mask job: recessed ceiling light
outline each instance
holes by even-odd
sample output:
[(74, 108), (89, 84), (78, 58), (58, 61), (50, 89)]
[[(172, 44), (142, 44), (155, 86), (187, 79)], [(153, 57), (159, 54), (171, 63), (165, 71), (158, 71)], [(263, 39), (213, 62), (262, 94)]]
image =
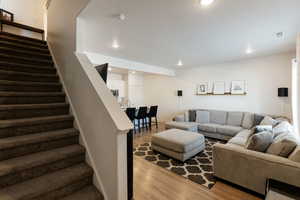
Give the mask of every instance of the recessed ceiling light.
[(135, 74), (137, 72), (135, 71), (131, 71), (132, 74)]
[(177, 64), (177, 66), (183, 66), (183, 64), (181, 60), (179, 60)]
[(118, 49), (120, 47), (117, 40), (114, 40), (112, 46), (114, 49)]
[(250, 47), (248, 47), (246, 50), (246, 54), (251, 54), (255, 51)]
[(120, 20), (124, 21), (126, 19), (126, 15), (122, 13), (119, 15)]
[(215, 1), (213, 0), (200, 0), (200, 4), (203, 6), (207, 6), (213, 3)]

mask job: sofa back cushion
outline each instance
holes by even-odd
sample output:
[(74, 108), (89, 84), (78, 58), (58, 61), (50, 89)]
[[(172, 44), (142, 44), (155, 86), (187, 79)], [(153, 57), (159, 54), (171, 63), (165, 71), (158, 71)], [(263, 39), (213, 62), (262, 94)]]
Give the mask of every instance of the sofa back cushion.
[(196, 122), (201, 124), (205, 124), (210, 122), (210, 113), (209, 111), (199, 110), (197, 111), (196, 112)]
[(244, 116), (244, 113), (242, 112), (228, 112), (227, 121), (227, 125), (236, 126), (240, 126), (242, 125), (242, 121)]
[(245, 112), (244, 115), (242, 123), (242, 127), (245, 129), (251, 129), (254, 125), (254, 115), (253, 113)]
[(211, 110), (209, 111), (210, 113), (210, 123), (218, 124), (223, 125), (225, 125), (227, 120), (227, 112), (225, 111)]
[(260, 124), (264, 118), (266, 116), (258, 114), (254, 114), (254, 125), (257, 126), (255, 125), (260, 125)]
[(300, 148), (299, 144), (291, 154), (290, 153), (289, 159), (295, 162), (299, 162), (300, 164)]

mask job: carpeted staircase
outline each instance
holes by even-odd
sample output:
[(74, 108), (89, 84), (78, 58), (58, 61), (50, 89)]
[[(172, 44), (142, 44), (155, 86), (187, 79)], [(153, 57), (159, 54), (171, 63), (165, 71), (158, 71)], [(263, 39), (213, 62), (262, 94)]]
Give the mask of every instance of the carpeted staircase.
[(66, 102), (65, 96), (50, 54), (47, 45), (45, 41), (29, 38), (8, 33), (0, 32), (0, 200), (52, 200), (56, 199), (71, 200), (101, 200), (103, 198), (99, 191), (94, 187), (92, 182), (93, 172), (92, 168), (85, 163), (85, 148), (79, 144), (79, 132), (73, 127), (73, 118), (69, 111), (69, 106)]

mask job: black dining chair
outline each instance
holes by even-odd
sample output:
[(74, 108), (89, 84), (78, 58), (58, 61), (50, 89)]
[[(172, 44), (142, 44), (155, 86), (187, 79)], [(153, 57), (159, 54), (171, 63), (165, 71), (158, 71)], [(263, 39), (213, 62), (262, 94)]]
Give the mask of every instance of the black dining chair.
[(128, 117), (133, 124), (134, 125), (133, 130), (135, 133), (135, 127), (136, 113), (136, 108), (132, 107), (133, 108), (127, 108), (126, 111), (125, 111)]
[(152, 118), (156, 118), (155, 119), (156, 128), (158, 128), (158, 122), (157, 118), (158, 106), (151, 106), (149, 112), (147, 113), (147, 117), (149, 121), (148, 120), (150, 131), (152, 127)]
[(148, 108), (146, 107), (140, 107), (138, 110), (138, 112), (136, 118), (138, 121), (138, 128), (140, 133), (141, 131), (141, 124), (142, 126), (142, 127), (147, 129), (148, 131), (147, 121), (146, 123), (147, 116), (147, 112)]

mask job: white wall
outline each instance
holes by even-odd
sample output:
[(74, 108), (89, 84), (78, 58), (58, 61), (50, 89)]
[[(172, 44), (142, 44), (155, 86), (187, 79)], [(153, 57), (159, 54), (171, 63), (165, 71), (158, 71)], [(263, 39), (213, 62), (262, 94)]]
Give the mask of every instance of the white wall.
[[(200, 108), (247, 111), (270, 114), (283, 115), (291, 117), (291, 98), (281, 98), (277, 97), (277, 91), (278, 87), (287, 87), (291, 90), (291, 60), (295, 57), (295, 53), (284, 54), (258, 58), (210, 66), (203, 66), (193, 69), (186, 69), (178, 70), (175, 77), (171, 77), (152, 75), (145, 76), (145, 101), (147, 105), (159, 104), (159, 116), (161, 121), (169, 120), (176, 114), (192, 108)], [(245, 80), (247, 84), (247, 90), (248, 94), (245, 96), (196, 96), (196, 86), (199, 82), (220, 81), (225, 81), (228, 88), (232, 80)], [(176, 95), (176, 91), (180, 89), (183, 90), (183, 97), (179, 99)]]
[(70, 101), (71, 106), (79, 129), (81, 134), (82, 141), (85, 146), (93, 168), (95, 173), (96, 183), (100, 183), (100, 188), (106, 200), (127, 200), (127, 142), (126, 138), (128, 130), (132, 128), (132, 125), (125, 113), (121, 110), (116, 100), (108, 89), (96, 70), (84, 54), (76, 53), (76, 33), (84, 30), (78, 30), (77, 23), (78, 16), (81, 11), (90, 1), (88, 0), (52, 0), (48, 12), (48, 43), (52, 54), (61, 79)]
[(144, 76), (146, 75), (137, 73), (135, 74), (129, 73), (128, 76), (128, 98), (131, 105), (136, 107), (145, 105), (145, 101), (144, 96), (145, 98), (144, 81)]
[[(43, 29), (44, 27), (44, 15), (45, 11), (44, 6), (44, 0), (2, 0), (1, 5), (2, 8), (11, 12), (15, 14), (14, 16), (15, 18), (15, 22), (20, 23), (38, 28)], [(27, 31), (15, 28), (9, 28), (5, 27), (5, 30), (14, 33), (37, 38), (41, 39), (41, 35)]]
[(300, 83), (300, 34), (298, 34), (297, 43), (297, 57), (296, 61), (298, 64), (297, 70), (298, 72), (298, 76), (297, 74), (298, 78), (297, 80), (298, 88), (297, 97), (294, 99), (297, 99), (298, 103), (297, 101), (296, 104), (295, 109), (299, 109), (295, 112), (296, 116), (297, 124), (298, 131), (297, 129), (299, 135), (300, 133), (300, 115), (299, 117), (300, 111), (300, 85), (299, 87)]

